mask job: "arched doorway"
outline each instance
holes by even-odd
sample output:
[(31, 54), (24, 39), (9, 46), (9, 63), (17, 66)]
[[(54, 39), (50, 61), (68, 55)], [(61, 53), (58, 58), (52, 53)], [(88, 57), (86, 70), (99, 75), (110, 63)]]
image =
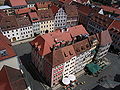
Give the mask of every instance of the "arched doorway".
[(45, 33), (48, 33), (50, 31), (46, 30)]
[(16, 37), (13, 37), (12, 40), (15, 41), (16, 41)]

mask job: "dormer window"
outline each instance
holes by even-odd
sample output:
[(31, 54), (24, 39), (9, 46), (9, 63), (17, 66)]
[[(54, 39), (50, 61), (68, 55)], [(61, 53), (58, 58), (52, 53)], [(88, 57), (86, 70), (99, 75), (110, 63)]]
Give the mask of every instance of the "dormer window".
[(7, 56), (8, 54), (6, 50), (1, 50), (0, 52), (0, 56), (3, 57), (3, 56)]
[(67, 57), (68, 57), (68, 54), (67, 56), (65, 52), (64, 51), (64, 56)]
[(69, 50), (69, 54), (72, 55), (74, 55), (70, 52)]

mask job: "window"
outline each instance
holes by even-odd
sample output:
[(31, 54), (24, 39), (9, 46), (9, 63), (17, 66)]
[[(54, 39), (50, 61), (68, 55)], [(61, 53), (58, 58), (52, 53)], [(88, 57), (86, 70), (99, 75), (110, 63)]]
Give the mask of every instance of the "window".
[(19, 39), (19, 37), (16, 38)]
[(1, 50), (0, 52), (0, 56), (3, 56), (1, 57), (6, 56), (8, 55), (8, 54), (6, 50)]
[(19, 34), (17, 33), (16, 33), (17, 35)]
[(12, 34), (13, 36), (15, 35), (13, 34)]
[(10, 35), (7, 36), (10, 37)]
[(6, 32), (3, 33), (6, 34)]

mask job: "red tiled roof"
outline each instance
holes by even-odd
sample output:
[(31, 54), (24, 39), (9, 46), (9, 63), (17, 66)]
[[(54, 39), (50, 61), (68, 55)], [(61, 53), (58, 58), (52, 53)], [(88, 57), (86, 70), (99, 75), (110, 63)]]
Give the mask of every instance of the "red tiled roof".
[[(94, 7), (96, 8), (92, 8), (88, 6), (85, 6), (81, 5), (80, 7), (79, 5), (78, 12), (78, 13), (82, 14), (86, 16), (87, 16), (92, 13), (98, 13), (100, 10), (100, 8)], [(84, 9), (83, 10), (83, 8), (84, 8)]]
[(22, 14), (27, 13), (32, 11), (30, 10), (36, 10), (36, 8), (34, 7), (30, 7), (32, 8), (27, 8), (19, 9), (15, 10), (15, 13), (18, 14)]
[(119, 14), (120, 14), (120, 9), (115, 8), (107, 6), (101, 5), (100, 7), (105, 11), (114, 13)]
[[(33, 46), (35, 46), (35, 43), (38, 42), (38, 46), (41, 46), (41, 50), (37, 52), (42, 56), (43, 56), (51, 52), (51, 47), (52, 49), (55, 44), (56, 46), (56, 41), (59, 42), (64, 41), (65, 42), (72, 41), (72, 37), (74, 37), (81, 34), (85, 35), (83, 34), (88, 34), (84, 27), (81, 25), (80, 25), (73, 27), (67, 29), (69, 30), (65, 32), (61, 32), (61, 30), (57, 30), (54, 32), (49, 33), (44, 35), (39, 36), (34, 40), (29, 43)], [(40, 43), (41, 42), (43, 43)]]
[(105, 27), (108, 28), (109, 26), (113, 21), (113, 19), (109, 18), (109, 17), (98, 13), (94, 13), (91, 17), (91, 20), (95, 22), (100, 25)]
[(109, 30), (113, 28), (118, 29), (120, 32), (120, 21), (118, 20), (114, 20), (111, 24), (108, 29)]
[(53, 16), (52, 10), (50, 9), (46, 9), (48, 10), (37, 10), (37, 13), (39, 17), (40, 21), (51, 20), (53, 20), (54, 17)]
[(26, 1), (24, 0), (16, 0), (18, 1), (14, 0), (9, 0), (9, 1), (12, 7), (13, 6), (18, 6), (23, 5), (27, 5)]
[(86, 40), (83, 40), (74, 44), (73, 46), (76, 54), (79, 55), (81, 54), (79, 53), (81, 53), (89, 49), (90, 49), (90, 44), (88, 39), (84, 39)]
[(0, 46), (1, 50), (6, 50), (8, 55), (6, 56), (0, 56), (0, 60), (2, 60), (13, 57), (13, 56), (17, 56), (16, 55), (13, 49), (9, 40), (4, 36), (0, 33)]
[(52, 11), (54, 15), (58, 12), (59, 8), (55, 5), (51, 5), (50, 8)]
[(40, 21), (38, 16), (36, 12), (30, 12), (29, 15), (30, 19), (32, 22), (36, 22)]
[(108, 31), (109, 30), (104, 30), (106, 31), (103, 31), (97, 34), (98, 39), (100, 44), (100, 46), (104, 46), (110, 43), (112, 43), (112, 40)]
[(50, 1), (45, 1), (43, 2), (37, 2), (36, 5), (37, 9), (46, 8), (48, 8), (50, 4), (51, 6), (52, 2)]
[(65, 7), (65, 11), (67, 15), (67, 17), (77, 17), (78, 15), (77, 7), (74, 5), (67, 5), (66, 3)]
[(76, 2), (81, 3), (86, 3), (90, 0), (75, 0)]
[(88, 33), (82, 25), (78, 25), (76, 26), (75, 26), (68, 28), (68, 31), (71, 35), (73, 37), (77, 36), (83, 34), (81, 35), (87, 34), (88, 34)]
[(68, 46), (67, 46), (54, 51), (46, 55), (45, 58), (46, 59), (48, 63), (52, 65), (52, 67), (54, 67), (67, 61), (71, 59), (72, 57), (76, 56), (74, 49), (72, 45)]
[(71, 0), (58, 0), (61, 2), (69, 4), (69, 3), (73, 1)]
[[(0, 90), (25, 90), (27, 87), (24, 79), (20, 71), (20, 70), (15, 69), (7, 66), (3, 66), (3, 67), (0, 72), (0, 78), (1, 76), (0, 83), (1, 81), (0, 85)], [(1, 89), (3, 87), (4, 85), (4, 89)], [(2, 83), (2, 87), (1, 85)]]

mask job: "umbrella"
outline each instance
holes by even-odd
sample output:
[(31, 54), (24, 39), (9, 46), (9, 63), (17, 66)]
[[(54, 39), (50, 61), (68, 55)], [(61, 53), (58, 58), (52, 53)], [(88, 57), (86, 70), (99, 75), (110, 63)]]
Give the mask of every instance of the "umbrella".
[(70, 75), (69, 74), (68, 79), (72, 81), (76, 80), (76, 79), (75, 75)]
[(63, 84), (68, 85), (70, 84), (70, 80), (67, 78), (63, 78), (62, 80)]

